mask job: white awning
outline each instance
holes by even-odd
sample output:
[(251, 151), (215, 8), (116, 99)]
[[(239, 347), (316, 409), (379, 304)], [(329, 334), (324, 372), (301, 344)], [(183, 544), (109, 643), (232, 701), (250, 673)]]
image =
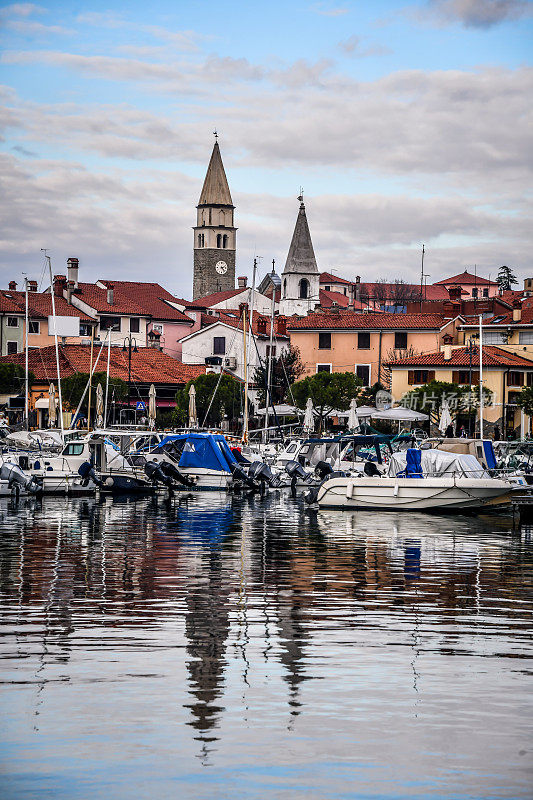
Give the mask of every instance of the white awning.
[(38, 399), (35, 404), (35, 408), (38, 409), (47, 409), (48, 411), (49, 405), (49, 401), (48, 397), (44, 398), (44, 397)]

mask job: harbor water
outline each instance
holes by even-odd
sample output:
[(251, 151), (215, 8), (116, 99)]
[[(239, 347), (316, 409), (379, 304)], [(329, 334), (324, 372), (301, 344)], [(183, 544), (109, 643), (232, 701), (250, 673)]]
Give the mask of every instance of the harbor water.
[(509, 518), (308, 510), (300, 500), (275, 492), (261, 500), (205, 492), (166, 498), (21, 499), (17, 506), (5, 499), (0, 507), (1, 699), (2, 718), (0, 788), (1, 798), (199, 798), (302, 798), (531, 798), (533, 794), (532, 677), (533, 665), (533, 541), (528, 530), (512, 531)]

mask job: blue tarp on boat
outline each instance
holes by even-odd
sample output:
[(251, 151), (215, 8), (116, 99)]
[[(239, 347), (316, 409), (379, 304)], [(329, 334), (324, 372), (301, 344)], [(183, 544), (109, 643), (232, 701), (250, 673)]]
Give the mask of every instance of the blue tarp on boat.
[(191, 432), (183, 434), (172, 434), (164, 438), (160, 443), (157, 449), (163, 449), (170, 444), (183, 447), (179, 460), (179, 468), (202, 468), (231, 473), (230, 465), (237, 462), (224, 436), (220, 434), (213, 434), (197, 432)]

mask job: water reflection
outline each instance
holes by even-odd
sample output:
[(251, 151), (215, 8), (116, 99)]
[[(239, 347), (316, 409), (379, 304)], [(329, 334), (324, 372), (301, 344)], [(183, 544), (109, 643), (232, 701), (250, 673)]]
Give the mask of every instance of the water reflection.
[[(148, 714), (155, 714), (163, 735), (179, 736), (180, 753), (196, 756), (200, 767), (234, 763), (234, 749), (259, 763), (266, 748), (281, 765), (285, 756), (275, 748), (288, 737), (313, 736), (332, 757), (350, 763), (351, 756), (341, 744), (344, 720), (363, 714), (357, 703), (370, 703), (376, 724), (383, 732), (392, 713), (406, 736), (415, 734), (412, 726), (429, 715), (434, 724), (464, 725), (434, 708), (448, 692), (449, 659), (468, 660), (469, 670), (478, 669), (481, 687), (490, 659), (511, 675), (523, 703), (521, 676), (526, 674), (530, 654), (533, 568), (530, 532), (512, 536), (505, 520), (309, 510), (299, 502), (274, 493), (263, 501), (209, 494), (179, 495), (173, 499), (141, 498), (23, 501), (16, 510), (7, 501), (0, 505), (0, 564), (4, 673), (11, 697), (31, 686), (32, 730), (45, 738), (61, 729), (59, 683), (73, 686), (79, 703), (88, 702), (96, 684), (112, 705), (120, 702), (113, 683), (126, 681), (131, 692), (146, 692), (143, 680), (150, 679)], [(370, 730), (358, 756), (378, 771), (380, 738)], [(123, 735), (143, 750), (145, 743), (138, 738), (136, 716), (125, 716)], [(515, 709), (508, 693), (509, 709), (497, 708), (496, 723), (516, 727)], [(405, 742), (389, 741), (391, 763), (406, 765)], [(28, 741), (14, 702), (18, 741)], [(463, 697), (465, 720), (477, 714)], [(435, 779), (430, 756), (424, 756), (429, 779)], [(104, 738), (110, 723), (104, 715), (99, 732)], [(519, 797), (521, 772), (513, 787)], [(445, 744), (432, 741), (437, 755)], [(327, 724), (316, 722), (323, 710)], [(486, 664), (480, 671), (473, 658)]]

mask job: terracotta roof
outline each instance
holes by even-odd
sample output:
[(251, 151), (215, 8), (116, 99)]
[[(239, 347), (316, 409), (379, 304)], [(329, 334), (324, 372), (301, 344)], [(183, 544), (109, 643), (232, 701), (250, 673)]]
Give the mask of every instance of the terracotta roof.
[[(319, 289), (319, 296), (320, 306), (323, 308), (329, 308), (335, 304), (340, 307), (345, 308), (349, 303), (349, 297), (340, 292), (330, 291)], [(364, 305), (359, 302), (358, 304), (361, 308)]]
[(474, 284), (481, 285), (489, 285), (498, 286), (497, 282), (478, 276), (472, 274), (465, 270), (463, 273), (441, 280), (435, 283), (436, 286), (442, 285), (457, 284), (457, 285), (464, 284), (470, 285)]
[[(104, 288), (96, 284), (80, 283), (74, 295), (100, 313), (115, 314), (128, 314), (151, 317), (152, 319), (191, 323), (190, 318), (169, 304), (180, 301), (157, 283), (125, 281), (99, 280)], [(107, 301), (107, 287), (114, 287), (113, 305), (109, 305)]]
[[(389, 300), (397, 298), (406, 302), (411, 302), (420, 298), (420, 284), (404, 284), (373, 282), (360, 283), (360, 297), (367, 298)], [(450, 300), (449, 294), (445, 286), (428, 285), (424, 287), (422, 292), (423, 300)]]
[[(452, 350), (451, 359), (445, 360), (443, 351), (429, 353), (389, 362), (391, 367), (429, 366), (456, 367), (469, 367), (471, 362), (474, 366), (479, 363), (479, 351), (475, 347), (470, 362), (470, 355), (467, 348), (463, 347)], [(496, 346), (488, 345), (483, 347), (483, 367), (510, 367), (533, 368), (533, 361), (502, 349)]]
[[(270, 332), (270, 317), (255, 311), (253, 313), (253, 333), (260, 338), (269, 338)], [(221, 322), (236, 328), (243, 329), (243, 321), (238, 312), (233, 313), (229, 312), (220, 312), (218, 319), (213, 318), (212, 323)], [(274, 319), (274, 335), (278, 338), (282, 337), (289, 338), (285, 332), (285, 321), (289, 318), (277, 315)], [(259, 333), (261, 321), (265, 326), (265, 333)], [(280, 325), (280, 321), (283, 328), (283, 333), (279, 333)]]
[(446, 320), (442, 314), (401, 314), (381, 313), (355, 314), (342, 312), (335, 314), (320, 313), (298, 318), (289, 318), (287, 322), (287, 329), (292, 330), (308, 329), (317, 330), (343, 329), (347, 330), (356, 329), (374, 329), (378, 330), (381, 328), (393, 330), (440, 329)]
[[(52, 315), (52, 297), (50, 293), (28, 292), (28, 309), (30, 319), (43, 319)], [(55, 308), (57, 316), (69, 316), (78, 317), (80, 320), (88, 322), (95, 322), (95, 319), (74, 306), (68, 303), (65, 298), (55, 295)], [(25, 315), (25, 292), (19, 291), (8, 292), (15, 300)]]
[(184, 301), (186, 307), (191, 308), (195, 307), (204, 308), (209, 308), (216, 304), (232, 298), (238, 295), (249, 291), (248, 287), (246, 288), (241, 288), (216, 292), (189, 302)]
[[(184, 364), (154, 348), (138, 348), (138, 352), (132, 352), (131, 361), (131, 383), (183, 385), (189, 380), (205, 373), (205, 366)], [(59, 346), (60, 366), (61, 377), (65, 378), (79, 372), (88, 374), (90, 370), (90, 362), (91, 346), (68, 344)], [(28, 353), (29, 369), (35, 376), (37, 380), (49, 382), (57, 380), (55, 349), (54, 345), (42, 348), (31, 348)], [(121, 347), (110, 347), (110, 375), (128, 382), (128, 353), (124, 352)], [(107, 347), (99, 348), (95, 347), (93, 353), (93, 368), (96, 362), (96, 371), (107, 371)], [(0, 357), (0, 363), (16, 363), (24, 366), (25, 352)]]
[(338, 283), (344, 285), (355, 285), (353, 281), (350, 281), (341, 277), (328, 272), (322, 272), (320, 275), (320, 283)]
[(14, 296), (21, 294), (20, 292), (6, 290), (4, 291), (0, 291), (0, 312), (7, 314), (25, 314), (25, 309), (20, 307), (20, 306)]

